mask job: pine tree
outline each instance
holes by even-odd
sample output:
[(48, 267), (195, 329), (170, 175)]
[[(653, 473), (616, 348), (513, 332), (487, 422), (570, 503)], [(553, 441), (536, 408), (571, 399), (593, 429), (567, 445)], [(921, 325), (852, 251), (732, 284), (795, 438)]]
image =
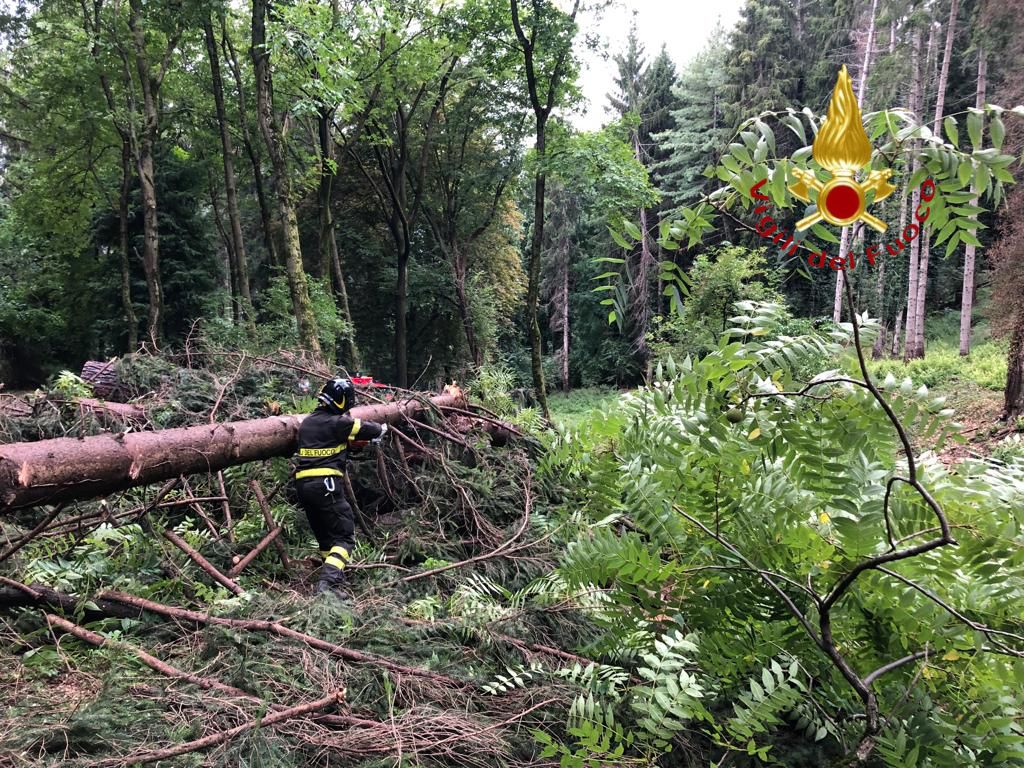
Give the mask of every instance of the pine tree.
[[(650, 67), (645, 66), (644, 52), (633, 25), (630, 30), (625, 53), (614, 56), (619, 71), (615, 81), (617, 93), (607, 95), (611, 106), (622, 115), (633, 114), (637, 122), (630, 135), (636, 160), (647, 167), (656, 164), (652, 152), (657, 145), (652, 135), (667, 124), (672, 103), (672, 84), (675, 68), (663, 47)], [(651, 285), (657, 261), (655, 239), (650, 230), (656, 219), (647, 208), (640, 208), (639, 213), (641, 238), (638, 253), (631, 257), (637, 261), (636, 279), (632, 286), (630, 308), (635, 347), (646, 362), (648, 355), (646, 338), (652, 314)]]
[(731, 124), (727, 124), (725, 115), (726, 93), (727, 36), (720, 25), (713, 33), (706, 47), (682, 72), (672, 91), (678, 107), (670, 111), (671, 127), (653, 136), (658, 145), (658, 153), (665, 155), (665, 159), (654, 164), (655, 180), (667, 204), (678, 206), (689, 204), (699, 198), (708, 180), (701, 174), (709, 164), (713, 163), (730, 135)]

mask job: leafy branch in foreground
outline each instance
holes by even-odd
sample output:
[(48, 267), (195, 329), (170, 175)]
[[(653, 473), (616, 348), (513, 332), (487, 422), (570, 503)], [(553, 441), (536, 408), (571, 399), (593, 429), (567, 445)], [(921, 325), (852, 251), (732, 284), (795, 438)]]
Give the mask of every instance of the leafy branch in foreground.
[[(745, 302), (715, 350), (699, 360), (665, 361), (652, 387), (622, 398), (626, 423), (617, 439), (595, 446), (576, 433), (554, 439), (552, 465), (544, 468), (581, 479), (570, 505), (593, 516), (566, 550), (560, 570), (571, 587), (601, 589), (607, 600), (588, 615), (602, 630), (584, 651), (590, 658), (602, 654), (639, 666), (674, 627), (683, 626), (697, 648), (687, 669), (702, 689), (706, 720), (696, 708), (664, 742), (719, 763), (736, 752), (765, 759), (774, 749), (799, 750), (805, 764), (883, 760), (888, 765), (1001, 765), (1024, 758), (1024, 734), (1021, 730), (1024, 636), (1019, 610), (1024, 594), (1021, 521), (1014, 511), (1024, 502), (1024, 468), (970, 460), (950, 472), (931, 454), (915, 454), (911, 435), (929, 435), (939, 446), (956, 431), (942, 400), (906, 380), (872, 381), (861, 349), (877, 332), (877, 322), (862, 315), (826, 331), (788, 337), (786, 312), (776, 305)], [(800, 667), (801, 675), (784, 684), (797, 691), (753, 726), (722, 710), (735, 704), (757, 712), (766, 681), (781, 650)], [(659, 746), (637, 738), (633, 746), (652, 758)], [(646, 682), (628, 692), (643, 701)]]

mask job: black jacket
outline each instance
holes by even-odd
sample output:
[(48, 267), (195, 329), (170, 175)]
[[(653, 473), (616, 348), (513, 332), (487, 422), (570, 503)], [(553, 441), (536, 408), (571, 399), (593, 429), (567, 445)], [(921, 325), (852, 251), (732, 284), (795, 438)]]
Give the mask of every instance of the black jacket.
[(298, 434), (298, 457), (296, 479), (343, 474), (349, 445), (353, 440), (371, 440), (381, 435), (381, 425), (368, 421), (364, 422), (346, 415), (338, 415), (323, 407), (315, 410), (300, 423)]

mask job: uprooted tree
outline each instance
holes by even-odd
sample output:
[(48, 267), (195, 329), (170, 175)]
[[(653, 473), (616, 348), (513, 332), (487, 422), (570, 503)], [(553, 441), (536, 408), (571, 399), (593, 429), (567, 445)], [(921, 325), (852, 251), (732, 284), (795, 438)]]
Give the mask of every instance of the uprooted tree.
[[(16, 508), (98, 496), (140, 485), (152, 484), (182, 475), (216, 472), (230, 466), (294, 453), (301, 415), (294, 415), (155, 431), (96, 435), (82, 439), (68, 438), (0, 445), (0, 515)], [(465, 403), (459, 393), (437, 395), (429, 400), (410, 398), (394, 403), (355, 407), (350, 413), (353, 417), (371, 421), (396, 423), (429, 407), (455, 407)]]

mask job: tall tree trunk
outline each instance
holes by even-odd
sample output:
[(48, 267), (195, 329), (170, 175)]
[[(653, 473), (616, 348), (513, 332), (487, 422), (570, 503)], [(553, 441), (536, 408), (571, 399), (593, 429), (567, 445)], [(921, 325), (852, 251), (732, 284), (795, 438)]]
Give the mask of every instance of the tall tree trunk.
[(1024, 414), (1024, 306), (1016, 306), (1016, 318), (1011, 337), (1008, 358), (1007, 382), (1004, 393), (1004, 417), (1011, 421)]
[[(862, 108), (867, 88), (867, 83), (872, 59), (876, 22), (878, 0), (873, 0), (870, 12), (868, 32), (858, 86), (858, 107)], [(841, 268), (836, 275), (836, 282), (834, 296), (833, 321), (838, 324), (841, 319), (844, 289), (845, 273)], [(841, 264), (845, 265), (847, 255), (849, 251), (849, 240), (850, 236), (849, 227), (843, 227), (841, 235), (839, 256)], [(863, 242), (863, 233), (862, 231), (858, 242)]]
[(275, 267), (280, 266), (279, 249), (278, 245), (280, 238), (276, 221), (266, 195), (261, 159), (252, 138), (248, 120), (246, 102), (240, 65), (237, 54), (229, 35), (223, 17), (221, 25), (223, 48), (236, 85), (240, 129), (244, 147), (253, 171), (253, 179), (260, 212), (264, 242), (268, 253), (270, 266)]
[(460, 316), (470, 353), (475, 365), (479, 368), (483, 363), (482, 352), (476, 337), (469, 300), (466, 289), (467, 285), (468, 269), (464, 250), (454, 241), (451, 246), (450, 258), (453, 268), (453, 279)]
[[(527, 314), (531, 347), (531, 365), (536, 397), (546, 418), (549, 418), (549, 410), (547, 402), (541, 352), (541, 338), (538, 311), (539, 304), (541, 255), (543, 241), (546, 175), (544, 171), (538, 170), (535, 179), (534, 218), (528, 269)], [(543, 168), (546, 151), (546, 119), (538, 116), (535, 145), (538, 167)]]
[(252, 314), (252, 300), (250, 291), (247, 256), (241, 226), (238, 204), (234, 162), (234, 150), (226, 114), (218, 48), (211, 20), (206, 16), (203, 21), (204, 32), (210, 64), (213, 90), (222, 148), (226, 199), (232, 246), (230, 250), (234, 288), (233, 302), (237, 308), (234, 313), (235, 319), (246, 318), (251, 330), (255, 331), (255, 323)]
[(901, 336), (900, 332), (903, 320), (903, 307), (901, 307), (897, 313), (893, 327), (892, 344), (890, 352), (892, 357), (897, 357), (899, 353), (899, 343)]
[(215, 225), (224, 247), (224, 280), (223, 287), (228, 297), (227, 305), (225, 309), (225, 317), (229, 319), (237, 326), (243, 322), (241, 302), (237, 301), (238, 291), (238, 276), (234, 256), (232, 252), (233, 246), (230, 236), (224, 226), (218, 202), (218, 196), (212, 173), (208, 172), (208, 189)]
[(361, 369), (361, 362), (355, 339), (355, 327), (351, 313), (340, 255), (338, 248), (331, 204), (333, 181), (336, 174), (335, 145), (331, 135), (331, 119), (334, 111), (323, 111), (318, 117), (318, 136), (321, 165), (318, 191), (319, 235), (318, 240), (320, 257), (324, 275), (333, 275), (335, 295), (343, 318), (349, 326), (350, 332), (347, 342), (348, 365), (354, 370)]
[[(637, 288), (634, 300), (634, 322), (636, 326), (636, 347), (646, 368), (650, 368), (650, 353), (646, 337), (649, 327), (651, 313), (650, 300), (650, 274), (655, 261), (650, 246), (646, 208), (641, 207), (639, 211), (641, 238), (641, 246)], [(638, 163), (644, 166), (644, 160), (639, 139), (639, 135), (637, 131), (634, 135), (634, 153)]]
[(130, 0), (129, 24), (133, 35), (135, 63), (143, 96), (143, 124), (136, 159), (142, 196), (144, 237), (143, 264), (146, 277), (149, 300), (147, 332), (154, 349), (159, 346), (162, 335), (162, 290), (159, 271), (159, 232), (154, 153), (159, 127), (159, 115), (157, 99), (158, 83), (152, 78), (145, 43), (145, 32), (141, 24), (141, 0)]
[(833, 321), (838, 324), (841, 319), (841, 315), (845, 277), (845, 268), (847, 257), (849, 253), (850, 230), (850, 226), (844, 226), (841, 231), (839, 251), (839, 262), (841, 267), (836, 274), (836, 283), (834, 295), (833, 316)]
[[(919, 266), (917, 306), (917, 318), (915, 328), (913, 357), (922, 358), (925, 354), (925, 317), (931, 230), (925, 228), (922, 234), (922, 248)], [(934, 135), (941, 136), (941, 128), (952, 50), (956, 28), (959, 0), (952, 0), (940, 73), (938, 80), (936, 95), (936, 105), (932, 129)]]
[[(534, 219), (528, 271), (527, 307), (531, 346), (531, 365), (535, 390), (545, 418), (550, 418), (541, 358), (541, 338), (538, 312), (540, 285), (540, 265), (543, 242), (546, 174), (543, 169), (546, 151), (546, 124), (553, 108), (564, 71), (563, 66), (569, 54), (569, 44), (556, 54), (556, 62), (550, 76), (545, 79), (546, 93), (541, 98), (534, 56), (539, 20), (535, 18), (530, 37), (526, 35), (519, 17), (519, 0), (509, 0), (513, 25), (520, 48), (523, 52), (526, 77), (531, 104), (536, 118), (536, 135), (535, 148), (538, 165), (535, 179)], [(579, 8), (579, 0), (575, 0), (568, 20), (573, 23)]]
[(568, 262), (568, 255), (566, 254), (562, 272), (561, 291), (561, 303), (559, 308), (562, 315), (561, 321), (562, 343), (562, 358), (561, 362), (562, 388), (565, 393), (570, 392), (569, 366), (570, 344), (569, 292), (569, 276), (570, 266)]
[[(911, 359), (913, 350), (915, 334), (915, 323), (917, 315), (918, 279), (920, 245), (921, 239), (919, 237), (914, 239), (910, 246), (910, 259), (908, 285), (908, 296), (906, 312), (906, 327), (904, 347), (904, 359)], [(915, 30), (913, 36), (912, 55), (911, 112), (917, 116), (921, 113), (922, 90), (921, 37), (919, 30)], [(915, 186), (911, 193), (910, 210), (916, 211), (920, 201), (919, 187)], [(917, 142), (913, 141), (911, 150), (914, 157), (911, 170), (911, 178), (918, 171), (919, 159), (917, 155)]]
[(288, 282), (298, 329), (299, 343), (318, 359), (323, 359), (301, 255), (299, 231), (295, 209), (291, 197), (291, 182), (283, 131), (274, 112), (272, 77), (268, 51), (266, 47), (266, 26), (267, 0), (253, 0), (251, 55), (254, 61), (257, 95), (257, 118), (273, 166), (272, 184), (276, 193), (278, 216), (282, 229), (282, 245)]
[(395, 241), (399, 243), (397, 257), (395, 354), (398, 386), (408, 387), (408, 268), (410, 252), (409, 244), (404, 235), (398, 235)]
[[(967, 244), (965, 251), (965, 255), (960, 324), (960, 345), (959, 352), (961, 356), (969, 356), (971, 341), (971, 327), (975, 285), (975, 263), (976, 249), (974, 244)], [(976, 108), (983, 109), (986, 98), (986, 80), (987, 66), (985, 52), (983, 46), (979, 43), (978, 50), (978, 70), (976, 92)], [(978, 192), (976, 183), (972, 181), (972, 190), (976, 193), (971, 202), (972, 207), (978, 204)], [(975, 150), (981, 149), (977, 146)]]
[(127, 135), (122, 135), (122, 147), (121, 166), (122, 178), (119, 197), (119, 243), (121, 274), (121, 294), (128, 333), (128, 350), (134, 353), (138, 348), (138, 323), (133, 307), (131, 291), (130, 251), (128, 226), (130, 194), (133, 161), (130, 140)]

